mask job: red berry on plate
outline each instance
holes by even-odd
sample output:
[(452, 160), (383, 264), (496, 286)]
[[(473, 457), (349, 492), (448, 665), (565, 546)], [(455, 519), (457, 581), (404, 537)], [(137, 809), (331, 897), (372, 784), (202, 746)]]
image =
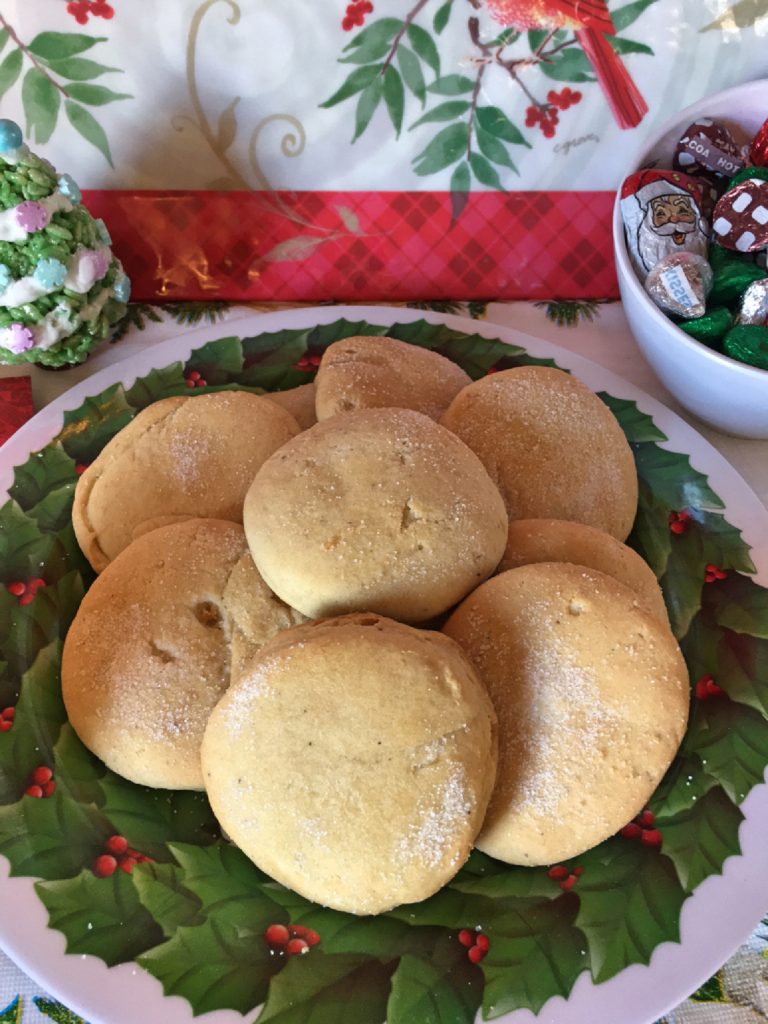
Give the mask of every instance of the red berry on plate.
[(96, 877), (103, 878), (109, 877), (113, 875), (118, 865), (117, 860), (112, 856), (104, 854), (98, 857), (94, 863), (93, 872)]
[(126, 854), (128, 847), (128, 843), (124, 836), (116, 835), (112, 835), (105, 843), (105, 849), (111, 854), (118, 857)]
[(309, 945), (304, 939), (298, 938), (293, 938), (288, 941), (285, 948), (288, 955), (302, 955), (309, 952)]
[(655, 815), (650, 810), (646, 809), (636, 818), (637, 823), (643, 828), (651, 828), (655, 823)]
[(42, 785), (42, 795), (44, 798), (48, 798), (52, 796), (55, 791), (56, 785), (55, 781), (50, 780)]
[(4, 719), (9, 721), (13, 721), (15, 714), (15, 707), (10, 706), (0, 711), (0, 719)]
[(555, 865), (547, 871), (548, 877), (556, 881), (560, 881), (568, 877), (570, 872), (564, 865)]
[(583, 867), (575, 867), (573, 870), (573, 874), (578, 878), (582, 875), (584, 870)]
[(33, 601), (35, 596), (34, 592), (29, 591), (24, 594), (18, 599), (20, 606), (27, 606)]
[(637, 822), (631, 822), (622, 828), (619, 834), (625, 838), (634, 840), (640, 838), (642, 834), (642, 828)]
[(480, 948), (483, 952), (487, 952), (489, 948), (490, 944), (487, 934), (481, 933), (477, 935), (475, 945)]
[(288, 928), (281, 924), (272, 924), (266, 930), (264, 934), (264, 939), (270, 946), (277, 947), (285, 947), (288, 943), (290, 939), (290, 934)]
[(660, 848), (662, 844), (662, 834), (658, 829), (642, 830), (641, 841), (644, 845), (653, 848)]
[(461, 944), (468, 948), (473, 946), (475, 943), (476, 934), (472, 931), (468, 929), (462, 929), (458, 934), (458, 939)]
[(12, 727), (12, 721), (5, 719), (0, 718), (0, 732), (5, 732), (9, 731)]
[(319, 933), (309, 928), (305, 928), (303, 937), (310, 948), (320, 943), (321, 939)]
[(75, 471), (77, 475), (82, 475), (88, 467), (89, 464), (77, 463), (75, 466)]
[(42, 788), (38, 785), (29, 785), (25, 791), (25, 795), (38, 799), (42, 798), (43, 794)]
[(47, 586), (46, 581), (42, 578), (32, 578), (27, 585), (27, 589), (35, 592), (41, 588)]
[(714, 697), (724, 695), (725, 691), (715, 683), (712, 677), (706, 679), (706, 691), (708, 696)]
[(26, 583), (19, 581), (14, 581), (6, 585), (7, 590), (12, 596), (19, 597), (25, 594), (27, 587)]
[(470, 961), (474, 964), (478, 964), (483, 960), (486, 955), (486, 950), (482, 949), (479, 945), (475, 945), (469, 949), (467, 955)]
[(560, 882), (560, 888), (566, 892), (571, 890), (577, 881), (577, 876), (574, 874), (569, 874), (569, 876), (564, 880)]
[(53, 778), (53, 772), (48, 766), (40, 766), (31, 773), (30, 779), (32, 783), (42, 786)]
[(118, 863), (119, 868), (128, 874), (132, 874), (134, 868), (138, 862), (138, 858), (133, 856), (126, 855), (121, 858)]

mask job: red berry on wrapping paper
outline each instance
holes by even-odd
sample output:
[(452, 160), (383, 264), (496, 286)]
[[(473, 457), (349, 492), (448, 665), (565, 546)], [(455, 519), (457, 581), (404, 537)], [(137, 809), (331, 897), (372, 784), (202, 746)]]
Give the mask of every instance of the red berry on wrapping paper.
[(458, 934), (458, 941), (464, 946), (468, 948), (472, 947), (475, 943), (476, 933), (468, 929), (462, 929)]
[(272, 924), (265, 930), (264, 937), (267, 944), (273, 947), (285, 947), (288, 943), (290, 939), (290, 934), (288, 928), (281, 924)]
[(112, 876), (116, 870), (118, 866), (117, 860), (112, 856), (104, 854), (98, 857), (94, 863), (93, 868), (93, 872), (96, 877), (105, 878)]
[(705, 582), (710, 583), (725, 579), (727, 576), (727, 572), (712, 564), (707, 564), (705, 568)]
[(642, 831), (641, 840), (642, 844), (651, 848), (660, 848), (662, 845), (662, 835), (660, 831), (656, 829)]
[(50, 780), (42, 785), (42, 797), (47, 798), (51, 797), (55, 791), (56, 786), (55, 781)]
[(9, 720), (0, 718), (0, 733), (7, 732), (11, 730), (13, 723)]
[(309, 945), (304, 939), (298, 938), (294, 938), (289, 940), (285, 947), (285, 951), (289, 956), (294, 955), (302, 955), (309, 952)]
[(37, 785), (29, 785), (25, 791), (25, 795), (29, 796), (36, 799), (41, 799), (43, 796), (43, 791), (41, 786)]
[(132, 874), (134, 868), (138, 862), (138, 858), (130, 856), (126, 856), (119, 859), (118, 865), (121, 870), (128, 874)]
[(487, 950), (483, 949), (479, 945), (475, 945), (469, 949), (467, 955), (469, 960), (474, 964), (478, 964), (485, 958)]
[(27, 587), (26, 583), (19, 581), (15, 581), (9, 584), (6, 584), (6, 589), (12, 596), (19, 597), (23, 596), (26, 591)]
[(74, 0), (67, 4), (67, 12), (74, 17), (78, 24), (83, 25), (87, 24), (89, 13), (89, 3), (85, 0)]
[(476, 938), (475, 945), (480, 948), (483, 952), (487, 952), (490, 946), (490, 942), (487, 935), (483, 933), (479, 933)]
[(30, 781), (34, 784), (41, 786), (50, 781), (53, 777), (53, 772), (48, 766), (40, 766), (33, 771), (30, 777)]
[(13, 721), (15, 717), (15, 707), (10, 706), (0, 711), (0, 719), (8, 720), (9, 721)]
[(111, 854), (118, 857), (126, 854), (128, 847), (127, 839), (119, 835), (112, 835), (105, 843), (105, 849)]
[(111, 19), (114, 15), (114, 10), (111, 5), (105, 2), (90, 3), (91, 13), (95, 16), (103, 18), (107, 20)]

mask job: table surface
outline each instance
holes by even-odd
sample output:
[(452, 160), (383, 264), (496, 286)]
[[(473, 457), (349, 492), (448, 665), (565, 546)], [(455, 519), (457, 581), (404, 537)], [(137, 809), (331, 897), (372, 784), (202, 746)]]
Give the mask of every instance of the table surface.
[[(768, 441), (734, 438), (712, 430), (681, 409), (658, 380), (634, 341), (619, 303), (492, 303), (484, 307), (473, 304), (472, 311), (490, 323), (497, 323), (546, 340), (594, 361), (639, 387), (672, 409), (711, 443), (743, 477), (768, 509)], [(713, 979), (711, 995), (687, 1001), (665, 1018), (666, 1024), (765, 1024), (768, 1018), (768, 940), (759, 929)], [(34, 367), (25, 368), (0, 366), (0, 378), (30, 374), (35, 410), (39, 410), (80, 381), (104, 367), (126, 359), (190, 328), (179, 325), (173, 311), (163, 311), (161, 323), (152, 323), (150, 329), (132, 329), (116, 344), (102, 347), (86, 363), (68, 370), (53, 372)], [(80, 1020), (59, 1007), (0, 952), (0, 1021), (28, 1024), (48, 1018), (68, 1020), (75, 1024)], [(221, 315), (222, 335), (227, 334), (238, 320), (277, 308), (262, 306), (232, 306)], [(449, 310), (460, 314), (469, 311), (465, 305), (456, 304)], [(768, 551), (768, 535), (764, 543)]]

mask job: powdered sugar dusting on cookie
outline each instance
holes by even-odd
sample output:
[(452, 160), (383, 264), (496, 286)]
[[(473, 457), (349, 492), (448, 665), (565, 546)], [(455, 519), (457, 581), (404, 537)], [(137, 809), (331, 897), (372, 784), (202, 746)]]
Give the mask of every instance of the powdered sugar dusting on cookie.
[[(474, 801), (466, 789), (464, 769), (458, 764), (452, 766), (451, 774), (437, 788), (437, 792), (430, 797), (428, 809), (422, 811), (421, 823), (412, 826), (408, 834), (399, 841), (399, 852), (403, 860), (417, 860), (435, 869), (442, 864), (452, 847), (459, 845), (456, 841), (466, 830), (466, 823), (474, 808)], [(459, 853), (456, 849), (449, 863), (454, 864), (458, 861)]]

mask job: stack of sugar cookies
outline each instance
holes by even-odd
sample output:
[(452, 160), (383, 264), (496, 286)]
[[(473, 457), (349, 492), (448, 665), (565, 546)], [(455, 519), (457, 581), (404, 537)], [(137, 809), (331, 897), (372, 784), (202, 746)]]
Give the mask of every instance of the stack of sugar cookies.
[(380, 336), (339, 340), (325, 351), (315, 384), (267, 397), (236, 390), (163, 400), (148, 407), (111, 441), (78, 481), (73, 516), (77, 539), (99, 576), (82, 603), (65, 643), (62, 689), (70, 721), (84, 743), (112, 769), (139, 784), (175, 789), (205, 789), (225, 833), (265, 872), (308, 898), (340, 910), (368, 915), (430, 896), (455, 875), (474, 846), (510, 864), (550, 864), (575, 856), (613, 834), (641, 810), (667, 768), (684, 734), (688, 707), (688, 676), (654, 574), (625, 542), (635, 517), (638, 490), (632, 453), (616, 420), (596, 395), (568, 373), (535, 365), (496, 373), (473, 383), (455, 364), (433, 352)]

